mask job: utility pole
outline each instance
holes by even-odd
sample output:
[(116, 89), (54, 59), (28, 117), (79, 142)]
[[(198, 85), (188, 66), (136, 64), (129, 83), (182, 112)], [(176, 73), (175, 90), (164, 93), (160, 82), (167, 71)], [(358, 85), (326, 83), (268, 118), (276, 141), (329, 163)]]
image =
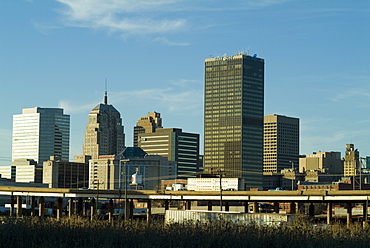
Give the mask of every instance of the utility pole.
[(124, 189), (125, 205), (125, 212), (124, 210), (125, 217), (124, 215), (126, 221), (128, 218), (129, 208), (127, 198), (127, 161), (124, 161)]
[(294, 170), (294, 163), (295, 162), (291, 161), (290, 160), (292, 167), (291, 171), (292, 169), (292, 175), (291, 188), (292, 192), (294, 189), (294, 179), (295, 175)]
[(224, 210), (223, 209), (223, 205), (222, 194), (222, 176), (221, 169), (219, 169), (219, 175), (220, 191), (220, 211)]

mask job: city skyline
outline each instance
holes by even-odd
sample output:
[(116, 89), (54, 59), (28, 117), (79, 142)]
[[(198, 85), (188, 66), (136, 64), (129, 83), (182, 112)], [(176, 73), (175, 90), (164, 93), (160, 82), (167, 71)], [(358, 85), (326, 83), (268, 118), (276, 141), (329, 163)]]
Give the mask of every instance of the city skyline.
[(139, 117), (154, 111), (161, 113), (164, 128), (180, 128), (186, 132), (199, 133), (203, 141), (203, 112), (204, 58), (232, 55), (242, 51), (265, 59), (265, 108), (264, 115), (275, 114), (297, 117), (301, 120), (300, 154), (309, 154), (316, 151), (340, 151), (344, 157), (345, 144), (353, 143), (362, 157), (370, 155), (369, 130), (370, 117), (367, 113), (370, 107), (370, 58), (369, 54), (370, 34), (370, 3), (363, 1), (350, 2), (346, 1), (305, 2), (289, 1), (236, 1), (225, 3), (221, 1), (206, 2), (186, 1), (135, 1), (136, 5), (125, 1), (48, 1), (1, 1), (0, 6), (0, 17), (3, 24), (0, 30), (0, 76), (2, 99), (0, 134), (0, 165), (11, 165), (12, 116), (21, 113), (22, 108), (45, 107), (63, 108), (65, 113), (71, 116), (71, 132), (70, 157), (81, 154), (85, 128), (90, 110), (101, 101), (106, 78), (108, 83), (109, 104), (114, 105), (121, 114), (126, 137), (126, 146), (132, 146), (133, 129)]

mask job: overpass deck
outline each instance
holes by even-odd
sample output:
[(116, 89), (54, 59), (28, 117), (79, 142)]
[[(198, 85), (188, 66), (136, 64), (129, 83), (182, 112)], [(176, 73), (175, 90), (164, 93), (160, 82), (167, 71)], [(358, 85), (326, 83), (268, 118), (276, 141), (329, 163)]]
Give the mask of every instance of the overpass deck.
[[(345, 190), (341, 191), (222, 191), (222, 199), (226, 201), (245, 201), (272, 202), (276, 201), (285, 202), (331, 202), (361, 202), (370, 200), (370, 190)], [(16, 187), (0, 186), (0, 195), (27, 196), (61, 197), (64, 198), (92, 198), (94, 197), (112, 199), (121, 199), (125, 198), (125, 190), (88, 190), (53, 188)], [(162, 192), (147, 190), (127, 190), (127, 199), (158, 200), (183, 200), (196, 201), (200, 200), (217, 201), (221, 198), (219, 191), (160, 191)]]

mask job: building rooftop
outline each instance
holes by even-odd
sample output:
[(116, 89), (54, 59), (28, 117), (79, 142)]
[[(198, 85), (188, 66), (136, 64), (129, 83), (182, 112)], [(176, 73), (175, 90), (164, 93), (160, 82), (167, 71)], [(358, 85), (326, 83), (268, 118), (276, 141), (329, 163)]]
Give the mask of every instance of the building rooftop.
[(142, 148), (138, 147), (126, 147), (122, 153), (123, 157), (128, 158), (142, 158), (146, 156), (147, 154)]
[(95, 111), (102, 112), (115, 112), (119, 113), (113, 106), (108, 104), (101, 103), (99, 104), (93, 109), (92, 110), (91, 112)]

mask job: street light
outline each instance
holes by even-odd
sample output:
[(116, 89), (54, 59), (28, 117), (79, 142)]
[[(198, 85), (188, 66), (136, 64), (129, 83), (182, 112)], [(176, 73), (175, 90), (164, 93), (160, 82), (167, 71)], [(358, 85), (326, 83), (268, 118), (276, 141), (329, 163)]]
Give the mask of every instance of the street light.
[(292, 161), (288, 161), (291, 162), (292, 166), (292, 176), (291, 189), (293, 192), (294, 182), (294, 175), (295, 177), (294, 172), (294, 162)]
[(122, 189), (122, 173), (124, 177), (123, 179), (124, 187), (125, 211), (124, 212), (124, 218), (126, 221), (128, 216), (127, 213), (128, 206), (127, 201), (127, 161), (123, 161), (124, 167), (122, 172), (122, 166), (123, 154), (125, 150), (125, 149), (118, 154), (119, 160), (119, 189)]
[(128, 211), (127, 196), (127, 161), (124, 161), (124, 187), (125, 203), (125, 207), (124, 216), (126, 221), (128, 218), (128, 214), (126, 213), (128, 213), (127, 209)]
[(95, 185), (97, 181), (97, 189), (96, 204), (96, 210), (98, 210), (99, 199), (99, 195), (100, 183), (99, 179), (95, 179), (94, 181), (93, 179), (93, 185)]
[(220, 186), (220, 210), (221, 212), (223, 207), (222, 194), (222, 174), (220, 168), (219, 170), (219, 174), (220, 182), (219, 180)]
[(127, 213), (127, 208), (128, 210), (127, 203), (127, 161), (123, 161), (123, 170), (122, 167), (122, 159), (120, 159), (119, 164), (119, 171), (120, 169), (119, 178), (119, 189), (122, 189), (122, 174), (123, 176), (124, 195), (124, 199), (125, 205), (124, 204), (125, 209), (124, 214), (124, 219), (126, 220), (128, 216)]

